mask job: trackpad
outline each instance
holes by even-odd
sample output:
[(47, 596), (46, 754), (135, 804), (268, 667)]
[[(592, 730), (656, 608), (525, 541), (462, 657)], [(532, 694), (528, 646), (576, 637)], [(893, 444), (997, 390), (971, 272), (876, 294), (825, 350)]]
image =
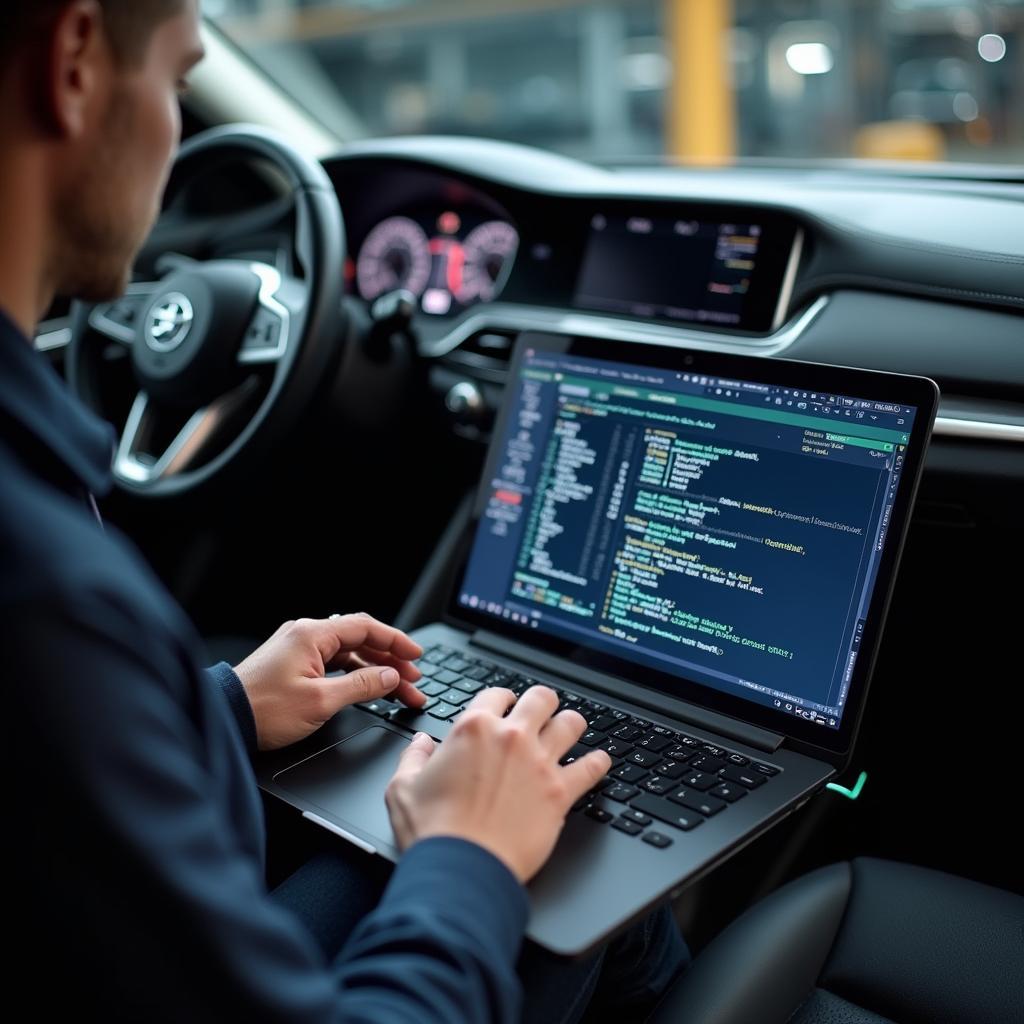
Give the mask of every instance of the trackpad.
[[(372, 726), (344, 740), (311, 758), (276, 775), (273, 780), (281, 788), (328, 813), (346, 826), (354, 826), (361, 838), (367, 838), (383, 853), (393, 852), (395, 842), (385, 805), (384, 794), (402, 753), (409, 743), (409, 738), (383, 727)], [(380, 849), (385, 843), (391, 850)]]

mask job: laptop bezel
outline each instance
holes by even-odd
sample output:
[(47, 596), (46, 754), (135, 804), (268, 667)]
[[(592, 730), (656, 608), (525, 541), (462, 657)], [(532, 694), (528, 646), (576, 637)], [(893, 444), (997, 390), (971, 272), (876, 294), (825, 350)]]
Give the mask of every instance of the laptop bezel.
[[(506, 395), (499, 411), (457, 565), (444, 618), (449, 624), (470, 631), (479, 627), (598, 672), (612, 680), (618, 677), (654, 695), (664, 695), (784, 736), (788, 746), (838, 765), (846, 763), (858, 732), (895, 582), (939, 397), (938, 386), (929, 378), (801, 361), (629, 341), (613, 341), (577, 335), (529, 332), (519, 335), (510, 363)], [(911, 430), (901, 482), (896, 497), (841, 725), (833, 730), (733, 696), (676, 675), (656, 671), (594, 649), (461, 606), (458, 599), (480, 517), (488, 502), (506, 428), (514, 407), (513, 390), (527, 348), (766, 383), (913, 406), (918, 409)]]

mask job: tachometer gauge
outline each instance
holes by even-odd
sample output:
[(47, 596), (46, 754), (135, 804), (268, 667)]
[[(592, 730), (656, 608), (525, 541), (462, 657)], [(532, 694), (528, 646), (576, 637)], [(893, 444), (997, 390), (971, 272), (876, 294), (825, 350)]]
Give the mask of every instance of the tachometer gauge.
[(357, 260), (356, 277), (359, 292), (368, 302), (385, 293), (402, 288), (419, 296), (427, 286), (431, 269), (431, 256), (428, 238), (422, 228), (412, 219), (405, 217), (393, 217), (379, 223), (365, 239)]
[(514, 257), (519, 240), (516, 230), (509, 224), (503, 221), (494, 220), (483, 223), (470, 232), (463, 242), (464, 259), (459, 286), (456, 292), (458, 301), (466, 305), (476, 301), (491, 301), (495, 296), (508, 262)]

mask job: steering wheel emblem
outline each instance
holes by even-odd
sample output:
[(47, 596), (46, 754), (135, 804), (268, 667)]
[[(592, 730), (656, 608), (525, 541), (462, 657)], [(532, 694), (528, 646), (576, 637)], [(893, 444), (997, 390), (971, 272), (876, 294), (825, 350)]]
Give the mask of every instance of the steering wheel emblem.
[(148, 346), (156, 352), (164, 353), (172, 351), (182, 344), (191, 329), (194, 319), (194, 310), (188, 298), (180, 293), (172, 293), (161, 300), (151, 308), (145, 328), (145, 339)]

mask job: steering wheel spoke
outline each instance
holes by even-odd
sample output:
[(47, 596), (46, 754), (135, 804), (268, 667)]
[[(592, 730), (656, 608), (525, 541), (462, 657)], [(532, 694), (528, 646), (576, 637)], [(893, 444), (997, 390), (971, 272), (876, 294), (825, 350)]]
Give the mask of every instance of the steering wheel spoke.
[(121, 434), (113, 466), (114, 476), (123, 482), (138, 486), (150, 485), (181, 473), (193, 465), (205, 447), (253, 391), (253, 385), (248, 382), (188, 415), (186, 422), (166, 441), (157, 440), (173, 433), (162, 420), (164, 415), (146, 392), (140, 391), (136, 396)]
[(288, 351), (293, 315), (297, 310), (296, 303), (300, 300), (302, 284), (286, 278), (274, 267), (261, 263), (251, 263), (248, 268), (260, 279), (260, 285), (257, 308), (245, 332), (237, 361), (244, 365), (279, 363)]
[(131, 346), (136, 342), (142, 319), (154, 295), (161, 286), (159, 281), (131, 283), (123, 296), (113, 301), (99, 304), (93, 307), (89, 314), (89, 326), (107, 339), (126, 346)]

